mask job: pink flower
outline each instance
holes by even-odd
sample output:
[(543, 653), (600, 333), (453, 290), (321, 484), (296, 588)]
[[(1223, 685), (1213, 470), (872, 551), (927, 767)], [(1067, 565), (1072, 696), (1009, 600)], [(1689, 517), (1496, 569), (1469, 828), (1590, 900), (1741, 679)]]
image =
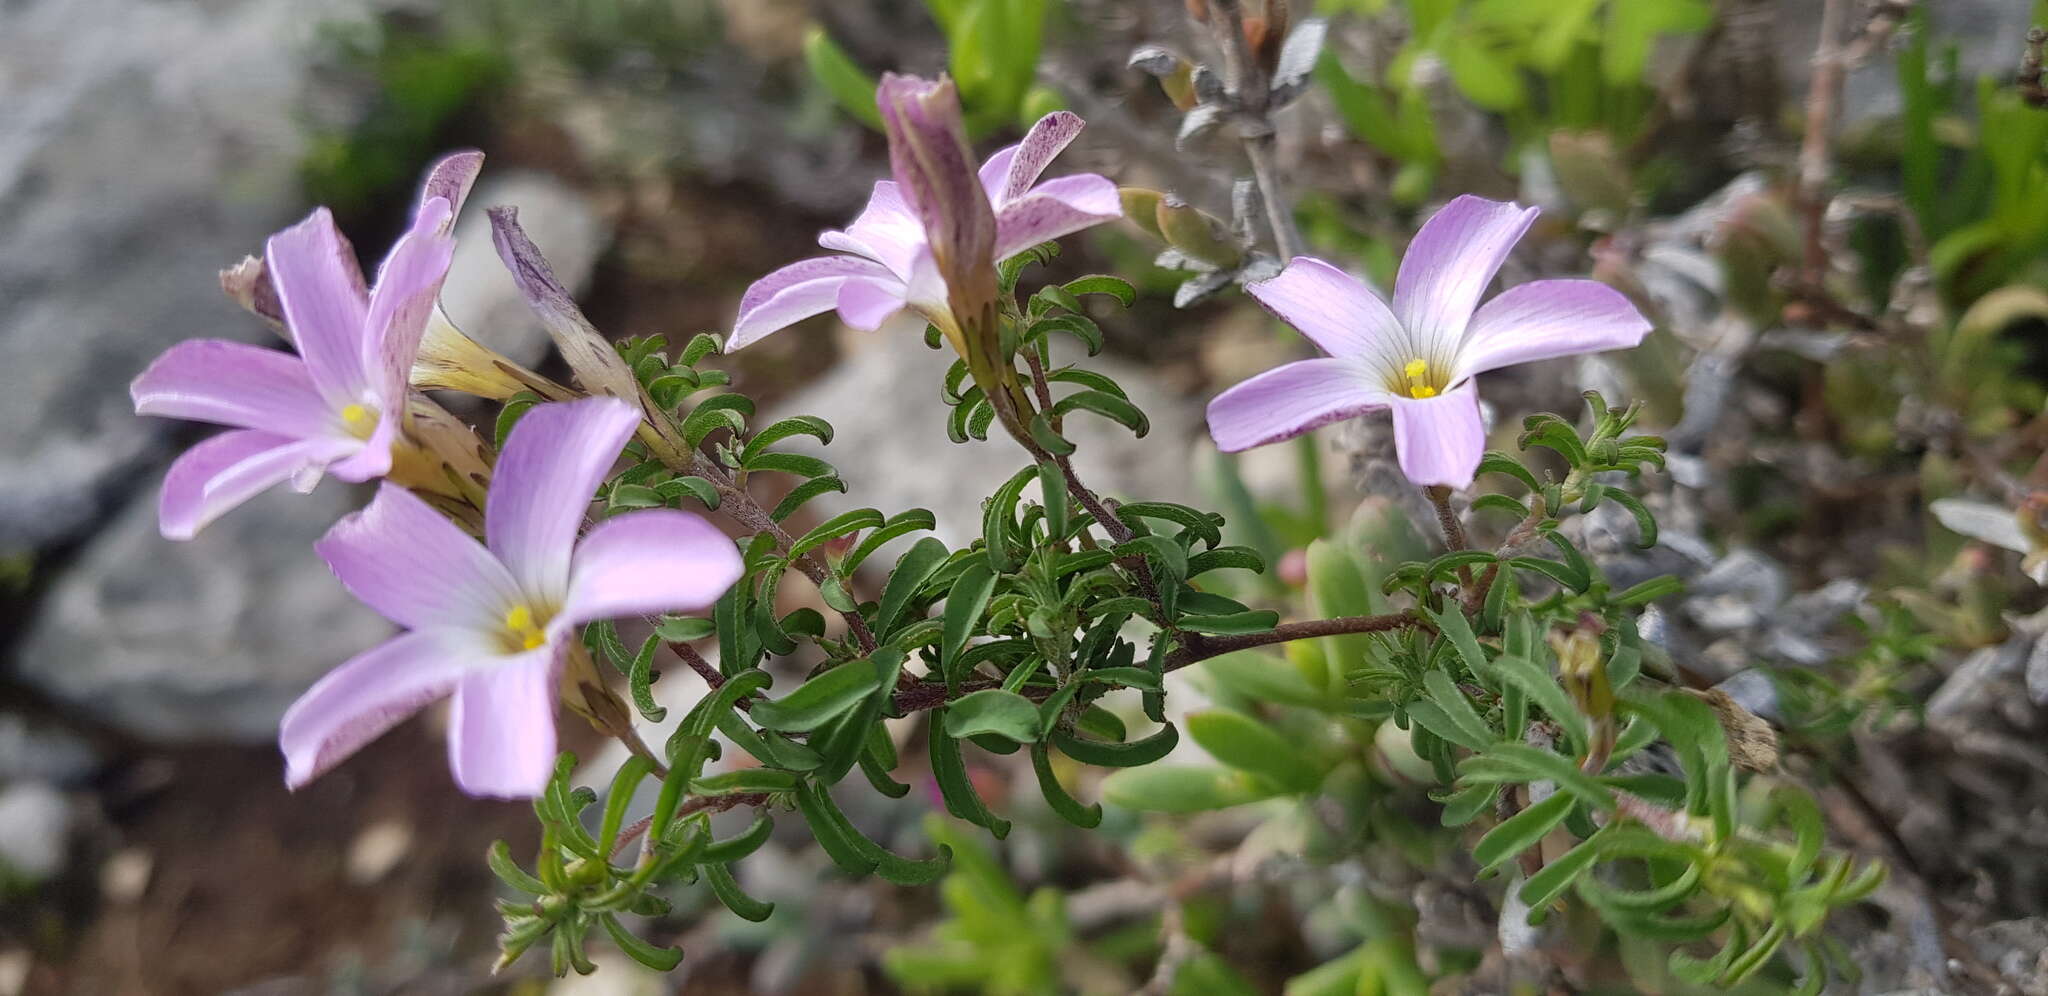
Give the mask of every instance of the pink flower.
[(391, 447), (400, 435), (411, 367), (452, 256), (452, 219), (482, 156), (459, 152), (431, 170), (412, 224), (379, 267), (375, 287), (367, 289), (351, 248), (325, 207), (267, 240), (266, 260), (297, 355), (234, 341), (195, 338), (173, 346), (130, 384), (136, 413), (204, 421), (233, 427), (193, 447), (172, 464), (160, 500), (160, 530), (167, 539), (188, 539), (214, 518), (283, 480), (309, 492), (326, 472), (353, 483), (384, 475), (391, 467)]
[(763, 277), (746, 290), (728, 348), (740, 348), (805, 318), (833, 309), (851, 327), (872, 332), (905, 308), (944, 328), (955, 326), (948, 303), (948, 275), (1009, 258), (1039, 244), (1121, 216), (1121, 204), (1115, 184), (1096, 174), (1080, 174), (1038, 183), (1049, 162), (1083, 129), (1084, 121), (1069, 112), (1055, 112), (1039, 120), (1020, 143), (997, 152), (975, 172), (969, 159), (951, 81), (934, 82), (891, 74), (884, 77), (877, 95), (889, 133), (894, 181), (877, 181), (867, 207), (846, 230), (822, 233), (819, 244), (842, 253), (802, 260)]
[(1399, 268), (1391, 308), (1358, 280), (1316, 257), (1298, 256), (1275, 278), (1247, 285), (1248, 292), (1329, 355), (1277, 367), (1223, 392), (1208, 407), (1209, 428), (1218, 447), (1229, 453), (1290, 438), (1327, 424), (1379, 409), (1391, 409), (1401, 469), (1417, 485), (1469, 486), (1484, 453), (1485, 439), (1473, 377), (1480, 373), (1522, 362), (1636, 346), (1652, 327), (1620, 292), (1592, 280), (1542, 280), (1515, 286), (1480, 307), (1479, 301), (1507, 255), (1539, 213), (1536, 209), (1466, 195), (1453, 200), (1421, 227)]
[(741, 559), (733, 542), (701, 517), (665, 508), (628, 513), (599, 522), (579, 543), (577, 534), (593, 494), (641, 419), (632, 405), (615, 399), (595, 398), (536, 407), (518, 422), (498, 461), (486, 504), (485, 542), (480, 543), (406, 490), (386, 482), (368, 507), (340, 521), (315, 547), (342, 582), (359, 599), (409, 631), (344, 663), (310, 688), (282, 717), (280, 736), (289, 787), (299, 788), (428, 703), (452, 696), (449, 744), (454, 779), (471, 796), (528, 797), (544, 789), (557, 753), (554, 717), (559, 669), (580, 625), (597, 619), (703, 609), (721, 596), (742, 574)]

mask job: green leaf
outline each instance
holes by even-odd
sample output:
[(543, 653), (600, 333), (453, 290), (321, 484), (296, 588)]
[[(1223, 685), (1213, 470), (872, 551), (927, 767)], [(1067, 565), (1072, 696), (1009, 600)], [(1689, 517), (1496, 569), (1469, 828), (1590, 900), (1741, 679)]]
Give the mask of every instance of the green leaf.
[(1590, 805), (1602, 810), (1613, 809), (1612, 794), (1594, 778), (1581, 772), (1570, 760), (1552, 752), (1524, 744), (1494, 743), (1484, 754), (1467, 759), (1457, 766), (1461, 775), (1474, 781), (1510, 781), (1533, 782), (1547, 779), (1556, 783), (1560, 791), (1571, 794)]
[(1056, 730), (1052, 736), (1052, 743), (1070, 757), (1085, 764), (1109, 767), (1134, 767), (1150, 764), (1167, 755), (1178, 744), (1179, 734), (1175, 727), (1169, 724), (1142, 740), (1124, 743), (1110, 743), (1083, 739), (1074, 734)]
[(1491, 669), (1488, 659), (1480, 646), (1468, 620), (1463, 613), (1454, 607), (1448, 607), (1440, 611), (1424, 610), (1438, 630), (1457, 652), (1468, 673), (1477, 678), (1485, 679), (1491, 677)]
[(787, 792), (796, 789), (799, 779), (795, 773), (771, 768), (754, 767), (739, 769), (692, 780), (689, 790), (696, 794), (710, 796)]
[(1283, 659), (1268, 654), (1240, 652), (1216, 657), (1202, 663), (1203, 670), (1218, 684), (1252, 702), (1266, 702), (1328, 711), (1339, 705), (1321, 690), (1308, 685), (1299, 671)]
[(528, 874), (511, 859), (507, 842), (495, 839), (487, 850), (487, 865), (506, 885), (531, 895), (546, 895), (554, 891), (540, 880)]
[(808, 479), (833, 476), (835, 471), (831, 464), (822, 459), (804, 454), (770, 451), (758, 453), (742, 465), (749, 472), (778, 472), (787, 473)]
[(883, 596), (874, 620), (877, 637), (885, 639), (893, 632), (899, 619), (922, 587), (947, 561), (949, 554), (944, 544), (936, 538), (927, 537), (919, 541), (899, 559), (884, 588)]
[(666, 641), (680, 643), (692, 643), (715, 634), (715, 626), (711, 620), (696, 617), (664, 616), (655, 628), (655, 635)]
[(769, 839), (773, 832), (774, 820), (768, 815), (762, 812), (746, 830), (731, 838), (713, 842), (704, 851), (703, 858), (706, 862), (728, 864), (750, 855)]
[(1261, 633), (1272, 630), (1279, 622), (1278, 612), (1268, 610), (1257, 610), (1223, 615), (1183, 615), (1175, 621), (1179, 628), (1199, 633), (1217, 635), (1231, 635)]
[(1098, 391), (1080, 391), (1060, 399), (1052, 406), (1051, 413), (1056, 416), (1063, 416), (1078, 410), (1085, 410), (1110, 419), (1130, 429), (1135, 436), (1142, 438), (1149, 432), (1150, 422), (1139, 409), (1126, 398)]
[(941, 844), (934, 858), (922, 860), (905, 859), (882, 848), (864, 836), (846, 818), (822, 787), (813, 782), (805, 782), (796, 795), (799, 811), (811, 826), (821, 845), (842, 868), (856, 875), (864, 875), (868, 869), (897, 885), (926, 886), (944, 874), (951, 861), (951, 849)]
[(1107, 275), (1087, 275), (1070, 281), (1063, 285), (1065, 290), (1073, 295), (1102, 294), (1116, 298), (1120, 306), (1128, 308), (1134, 303), (1136, 295), (1135, 289), (1132, 284), (1118, 277)]
[(1255, 719), (1232, 710), (1214, 709), (1191, 714), (1185, 721), (1190, 736), (1211, 756), (1231, 767), (1265, 777), (1290, 792), (1312, 791), (1323, 779), (1324, 769), (1296, 743)]
[(1489, 830), (1474, 847), (1471, 857), (1481, 866), (1482, 872), (1490, 872), (1537, 844), (1563, 821), (1578, 800), (1567, 793), (1559, 791), (1523, 809)]
[(793, 515), (811, 500), (827, 493), (846, 493), (847, 485), (835, 476), (825, 476), (806, 481), (791, 490), (770, 512), (771, 519), (780, 523)]
[(1068, 495), (1065, 475), (1056, 463), (1048, 461), (1038, 465), (1038, 478), (1047, 526), (1047, 535), (1056, 539), (1065, 536), (1069, 529), (1069, 511), (1071, 503)]
[(1039, 736), (1039, 714), (1037, 706), (1022, 695), (1000, 689), (991, 688), (969, 693), (946, 708), (945, 727), (948, 736), (962, 738), (986, 734), (997, 735), (1021, 744), (1035, 742)]
[(729, 910), (743, 919), (754, 922), (764, 921), (774, 912), (775, 904), (755, 899), (745, 893), (726, 864), (707, 864), (702, 866), (707, 881), (718, 900)]
[(1444, 827), (1460, 827), (1466, 825), (1493, 806), (1499, 792), (1499, 785), (1474, 785), (1454, 791), (1444, 802), (1444, 809), (1439, 819)]
[(1068, 456), (1076, 450), (1075, 445), (1055, 431), (1044, 412), (1032, 417), (1028, 427), (1029, 434), (1038, 445), (1053, 456)]
[(1592, 877), (1581, 878), (1576, 883), (1578, 893), (1589, 905), (1626, 914), (1646, 914), (1662, 912), (1678, 905), (1698, 890), (1701, 879), (1701, 864), (1688, 863), (1679, 875), (1663, 886), (1640, 890), (1611, 888)]
[(1265, 569), (1265, 559), (1252, 548), (1244, 546), (1226, 546), (1193, 554), (1187, 558), (1187, 577), (1192, 578), (1212, 570), (1227, 569), (1239, 569), (1262, 573)]
[(1103, 780), (1101, 787), (1103, 800), (1127, 809), (1150, 812), (1189, 813), (1226, 808), (1269, 798), (1274, 789), (1246, 772), (1211, 766), (1157, 765), (1129, 768), (1112, 774)]
[(1546, 669), (1523, 657), (1503, 655), (1492, 662), (1492, 668), (1501, 681), (1516, 688), (1564, 729), (1576, 749), (1584, 749), (1589, 737), (1585, 718), (1572, 703), (1559, 683)]
[(850, 577), (868, 557), (887, 542), (913, 531), (928, 530), (935, 528), (936, 520), (932, 512), (926, 509), (918, 508), (898, 513), (860, 542), (841, 564), (841, 573)]
[(1034, 743), (1031, 747), (1032, 763), (1042, 794), (1050, 808), (1064, 820), (1084, 829), (1092, 829), (1101, 823), (1103, 811), (1099, 804), (1083, 806), (1060, 785), (1051, 766), (1047, 749), (1043, 743)]
[(799, 415), (780, 420), (763, 429), (747, 442), (741, 452), (741, 465), (749, 465), (754, 458), (766, 451), (769, 446), (794, 436), (807, 435), (816, 438), (823, 444), (829, 444), (833, 437), (833, 428), (824, 419), (808, 415)]
[(625, 953), (639, 963), (658, 972), (672, 971), (681, 961), (684, 955), (680, 948), (656, 946), (638, 937), (619, 924), (615, 916), (609, 913), (602, 913), (598, 918), (603, 928), (617, 946)]
[(846, 711), (881, 686), (880, 668), (869, 658), (842, 663), (812, 678), (780, 699), (757, 701), (749, 714), (754, 721), (765, 728), (790, 732), (806, 732), (814, 730)]
[(1171, 522), (1184, 528), (1212, 550), (1222, 541), (1221, 517), (1185, 506), (1166, 502), (1133, 502), (1119, 506), (1115, 512), (1118, 518), (1135, 527), (1140, 526), (1140, 520), (1149, 519)]
[(1499, 473), (1514, 477), (1521, 482), (1533, 492), (1541, 492), (1542, 485), (1530, 470), (1514, 457), (1499, 451), (1488, 451), (1482, 458), (1476, 473)]
[(1564, 854), (1550, 861), (1525, 881), (1518, 895), (1529, 908), (1528, 922), (1532, 924), (1540, 922), (1551, 903), (1555, 901), (1592, 866), (1598, 856), (1594, 840), (1589, 839), (1580, 843)]
[(1639, 583), (1613, 596), (1611, 600), (1617, 604), (1629, 606), (1639, 606), (1683, 591), (1686, 587), (1683, 581), (1673, 575), (1662, 575)]
[(1005, 838), (1011, 827), (1010, 822), (995, 815), (981, 798), (966, 769), (958, 740), (945, 733), (945, 706), (933, 713), (929, 735), (931, 769), (947, 811), (956, 817), (987, 829), (998, 840)]
[(805, 35), (804, 52), (807, 65), (813, 77), (842, 108), (873, 130), (882, 131), (882, 125), (875, 98), (877, 83), (857, 66), (851, 58), (821, 28), (814, 26)]
[(944, 635), (941, 647), (940, 668), (951, 688), (957, 690), (961, 668), (957, 667), (957, 661), (973, 635), (996, 585), (997, 577), (985, 560), (976, 560), (968, 565), (955, 580), (946, 601), (944, 612)]

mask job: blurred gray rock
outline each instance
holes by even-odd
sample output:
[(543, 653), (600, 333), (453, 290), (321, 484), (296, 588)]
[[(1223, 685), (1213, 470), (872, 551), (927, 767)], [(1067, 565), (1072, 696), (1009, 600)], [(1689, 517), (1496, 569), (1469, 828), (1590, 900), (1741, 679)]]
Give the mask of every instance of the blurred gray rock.
[[(981, 501), (1002, 482), (1030, 463), (1029, 455), (992, 425), (989, 440), (955, 444), (946, 437), (947, 409), (939, 391), (954, 353), (925, 347), (919, 328), (901, 320), (866, 337), (829, 372), (756, 419), (759, 426), (795, 414), (820, 415), (835, 426), (835, 442), (828, 447), (788, 444), (787, 449), (812, 453), (833, 461), (850, 490), (815, 499), (805, 508), (821, 517), (858, 507), (875, 507), (890, 515), (917, 506), (932, 510), (937, 520), (936, 535), (953, 548), (963, 546), (981, 534)], [(1197, 503), (1192, 460), (1200, 419), (1199, 400), (1174, 393), (1143, 368), (1105, 356), (1085, 359), (1086, 367), (1116, 379), (1151, 420), (1151, 432), (1139, 440), (1121, 426), (1083, 411), (1066, 420), (1066, 436), (1076, 443), (1075, 468), (1085, 483), (1104, 497)], [(1026, 487), (1026, 500), (1038, 501), (1036, 484)], [(818, 334), (810, 330), (791, 330), (784, 335)]]
[(0, 781), (27, 780), (43, 781), (63, 785), (77, 784), (97, 772), (103, 761), (100, 751), (84, 738), (51, 722), (21, 714), (0, 712)]
[(521, 226), (546, 255), (553, 272), (573, 294), (582, 292), (599, 257), (611, 242), (610, 228), (586, 196), (547, 173), (532, 171), (492, 171), (488, 166), (468, 200), (456, 229), (456, 249), (440, 300), (450, 319), (473, 338), (524, 365), (537, 366), (552, 349), (548, 335), (517, 289), (497, 255), (486, 210), (501, 205), (517, 206)]
[(148, 460), (170, 423), (133, 417), (125, 387), (132, 376), (168, 345), (191, 336), (261, 337), (261, 327), (241, 315), (218, 292), (215, 271), (257, 248), (264, 237), (303, 211), (297, 182), (308, 115), (347, 114), (349, 99), (311, 77), (308, 59), (323, 24), (363, 16), (374, 0), (227, 0), (206, 3), (129, 0), (18, 0), (0, 5), (0, 227), (0, 371), (0, 421), (10, 428), (0, 440), (0, 550), (42, 547), (87, 528), (116, 497), (115, 476)]
[(328, 479), (308, 496), (282, 488), (260, 496), (215, 522), (192, 541), (176, 544), (158, 535), (154, 495), (160, 482), (152, 478), (142, 491), (152, 499), (134, 501), (85, 545), (72, 568), (54, 583), (16, 654), (15, 678), (78, 708), (82, 714), (142, 737), (166, 741), (221, 740), (261, 742), (275, 737), (275, 724), (291, 701), (320, 675), (389, 635), (391, 626), (347, 595), (309, 545), (364, 496), (339, 482)]
[(69, 850), (71, 806), (59, 790), (41, 782), (25, 781), (11, 784), (0, 790), (0, 871), (11, 877), (38, 883), (62, 871)]

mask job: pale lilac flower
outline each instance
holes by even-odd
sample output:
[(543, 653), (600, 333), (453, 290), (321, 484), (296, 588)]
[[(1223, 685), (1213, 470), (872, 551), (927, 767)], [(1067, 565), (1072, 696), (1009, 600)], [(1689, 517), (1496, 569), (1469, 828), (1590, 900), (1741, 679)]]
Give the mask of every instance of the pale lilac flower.
[(1100, 175), (1080, 174), (1039, 182), (1040, 174), (1085, 126), (1080, 118), (1063, 110), (1040, 118), (1021, 142), (997, 152), (976, 171), (970, 167), (952, 84), (887, 74), (877, 94), (889, 132), (894, 180), (877, 181), (867, 206), (847, 229), (822, 233), (819, 244), (842, 253), (803, 260), (763, 276), (745, 292), (728, 348), (740, 348), (805, 318), (834, 309), (848, 326), (872, 332), (905, 308), (944, 328), (955, 325), (948, 303), (947, 273), (1007, 259), (1040, 244), (1122, 216), (1116, 185)]
[(594, 493), (641, 420), (633, 405), (610, 397), (536, 406), (517, 423), (497, 463), (486, 506), (482, 544), (409, 492), (386, 481), (368, 507), (340, 521), (315, 547), (350, 592), (408, 631), (342, 664), (307, 691), (282, 717), (280, 736), (290, 788), (301, 787), (421, 707), (450, 696), (450, 762), (459, 787), (476, 796), (527, 797), (542, 791), (556, 757), (555, 711), (559, 670), (580, 625), (599, 619), (701, 609), (714, 603), (742, 574), (735, 543), (699, 516), (666, 508), (633, 512), (603, 520), (578, 542), (578, 531)]
[(2018, 512), (2004, 506), (1976, 499), (1948, 497), (1931, 502), (1930, 509), (1943, 526), (1957, 533), (2024, 555), (2021, 567), (2029, 578), (2039, 585), (2048, 586), (2048, 495), (2036, 495), (2024, 503)]
[(1218, 447), (1229, 453), (1293, 437), (1318, 427), (1380, 409), (1391, 409), (1400, 466), (1418, 485), (1469, 486), (1485, 448), (1485, 436), (1473, 377), (1480, 373), (1528, 361), (1636, 346), (1652, 327), (1622, 294), (1593, 280), (1539, 280), (1509, 288), (1482, 306), (1478, 302), (1509, 252), (1538, 215), (1538, 209), (1466, 195), (1453, 200), (1421, 227), (1400, 266), (1390, 307), (1360, 281), (1318, 258), (1298, 256), (1275, 278), (1247, 285), (1248, 292), (1329, 355), (1283, 365), (1235, 386), (1214, 399), (1207, 410), (1210, 429)]
[(381, 264), (374, 288), (367, 288), (352, 251), (325, 207), (267, 240), (265, 263), (297, 354), (217, 338), (188, 340), (172, 347), (131, 383), (136, 413), (217, 423), (231, 428), (188, 449), (167, 471), (159, 506), (160, 531), (169, 539), (188, 539), (219, 515), (285, 479), (301, 492), (310, 491), (325, 472), (352, 483), (380, 476), (391, 467), (391, 447), (400, 435), (411, 367), (452, 256), (452, 219), (468, 184), (440, 182), (451, 173), (473, 174), (477, 153), (452, 155), (432, 171), (412, 223)]

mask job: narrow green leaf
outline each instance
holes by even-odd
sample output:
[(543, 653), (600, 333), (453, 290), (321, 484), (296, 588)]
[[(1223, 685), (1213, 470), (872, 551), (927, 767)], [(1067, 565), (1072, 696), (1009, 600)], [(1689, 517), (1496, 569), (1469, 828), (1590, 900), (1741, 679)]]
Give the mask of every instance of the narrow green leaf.
[(990, 688), (973, 692), (950, 704), (946, 710), (945, 723), (946, 732), (955, 739), (987, 734), (997, 735), (1021, 744), (1038, 740), (1039, 714), (1037, 706), (1022, 695), (996, 688)]
[(1091, 829), (1099, 825), (1103, 816), (1102, 807), (1098, 804), (1083, 806), (1060, 785), (1051, 766), (1047, 749), (1043, 743), (1034, 743), (1030, 748), (1033, 766), (1043, 796), (1051, 809), (1064, 820), (1084, 829)]
[(880, 670), (872, 660), (862, 659), (842, 663), (812, 678), (780, 699), (757, 701), (750, 711), (751, 718), (762, 727), (789, 732), (807, 732), (818, 728), (844, 712), (880, 686)]
[(1127, 743), (1109, 743), (1083, 739), (1074, 734), (1055, 730), (1051, 742), (1070, 757), (1085, 764), (1109, 767), (1134, 767), (1150, 764), (1169, 754), (1180, 738), (1175, 726), (1167, 725), (1155, 733), (1141, 740)]
[(744, 892), (728, 866), (723, 864), (707, 864), (702, 866), (707, 881), (719, 901), (737, 916), (753, 922), (765, 921), (773, 912), (776, 904), (755, 899)]
[(1006, 838), (1012, 824), (993, 813), (981, 798), (966, 769), (959, 742), (944, 732), (945, 720), (943, 707), (933, 713), (929, 732), (931, 768), (947, 811), (956, 817), (987, 829), (998, 840)]
[(901, 617), (921, 588), (946, 562), (949, 556), (944, 544), (936, 538), (927, 537), (919, 541), (899, 559), (886, 584), (873, 624), (878, 637), (885, 639), (892, 633)]
[(680, 948), (655, 946), (633, 934), (619, 923), (614, 915), (605, 912), (597, 917), (603, 928), (617, 946), (630, 957), (641, 964), (658, 972), (672, 971), (681, 961), (684, 955)]
[(941, 645), (940, 669), (951, 689), (957, 691), (959, 678), (963, 670), (957, 666), (958, 659), (974, 634), (996, 585), (997, 575), (983, 558), (970, 563), (955, 580), (946, 600), (944, 611), (944, 636)]
[(1471, 857), (1481, 866), (1482, 872), (1490, 872), (1537, 844), (1563, 821), (1577, 800), (1568, 793), (1556, 792), (1542, 800), (1528, 806), (1489, 830), (1474, 847)]

